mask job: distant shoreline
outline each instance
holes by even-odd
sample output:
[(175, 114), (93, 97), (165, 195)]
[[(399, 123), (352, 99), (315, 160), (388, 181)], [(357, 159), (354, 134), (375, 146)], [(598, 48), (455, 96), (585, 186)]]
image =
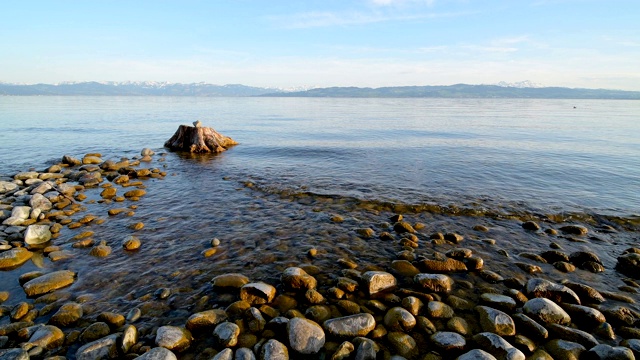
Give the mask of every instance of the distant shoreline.
[(201, 83), (187, 84), (147, 83), (114, 83), (82, 82), (80, 83), (46, 84), (33, 84), (29, 85), (0, 83), (0, 95), (11, 96), (163, 96), (206, 97), (309, 97), (340, 98), (462, 98), (471, 99), (475, 98), (490, 99), (565, 99), (640, 100), (640, 91), (554, 87), (515, 87), (495, 85), (474, 85), (462, 84), (438, 86), (400, 86), (375, 88), (351, 87), (339, 87), (317, 88), (300, 91), (287, 91), (279, 89), (255, 87), (237, 84), (217, 85)]

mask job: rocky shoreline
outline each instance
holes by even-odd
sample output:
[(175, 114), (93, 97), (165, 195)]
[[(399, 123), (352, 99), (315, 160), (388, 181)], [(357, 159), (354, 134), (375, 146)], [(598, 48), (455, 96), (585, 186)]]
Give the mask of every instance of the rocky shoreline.
[[(135, 159), (103, 160), (100, 154), (88, 154), (79, 159), (69, 156), (42, 172), (30, 171), (0, 179), (0, 271), (18, 273), (17, 284), (0, 284), (0, 359), (270, 359), (422, 359), (633, 359), (640, 354), (640, 311), (636, 304), (640, 287), (640, 246), (629, 246), (618, 254), (615, 265), (606, 267), (597, 250), (588, 250), (589, 242), (603, 236), (615, 236), (617, 229), (608, 224), (541, 224), (537, 221), (512, 220), (511, 233), (550, 237), (549, 248), (543, 251), (498, 248), (494, 239), (457, 232), (428, 232), (424, 223), (409, 220), (399, 214), (379, 215), (380, 225), (350, 229), (358, 239), (374, 244), (374, 239), (395, 250), (395, 258), (372, 266), (347, 257), (337, 258), (336, 269), (328, 270), (314, 264), (324, 249), (312, 248), (305, 250), (305, 260), (263, 280), (232, 271), (211, 278), (210, 293), (193, 302), (189, 315), (150, 327), (139, 325), (141, 317), (150, 316), (153, 309), (140, 305), (122, 313), (94, 307), (90, 296), (64, 292), (85, 274), (65, 268), (65, 261), (80, 252), (99, 258), (111, 256), (116, 244), (129, 254), (145, 251), (145, 243), (135, 234), (145, 228), (145, 222), (134, 221), (137, 208), (147, 195), (147, 180), (164, 178), (167, 174), (161, 167), (151, 167), (153, 161), (164, 162), (149, 149), (144, 149)], [(118, 217), (129, 217), (131, 234), (117, 241), (95, 241), (92, 229)], [(625, 283), (616, 291), (602, 290), (606, 272), (614, 272)], [(145, 297), (150, 301), (165, 301), (173, 294), (170, 288), (160, 288)], [(199, 255), (205, 258), (215, 256), (222, 242), (215, 238)], [(23, 301), (12, 301), (9, 289), (19, 285), (26, 297)], [(578, 279), (550, 280), (550, 270), (556, 274), (582, 274)], [(500, 275), (500, 256), (517, 270)], [(102, 214), (88, 213), (87, 205), (110, 205)], [(489, 231), (487, 225), (476, 225), (469, 231), (479, 235)], [(42, 270), (22, 271), (29, 262), (42, 265)], [(345, 219), (336, 214), (329, 221), (340, 226)], [(569, 244), (582, 244), (588, 248), (574, 249)]]

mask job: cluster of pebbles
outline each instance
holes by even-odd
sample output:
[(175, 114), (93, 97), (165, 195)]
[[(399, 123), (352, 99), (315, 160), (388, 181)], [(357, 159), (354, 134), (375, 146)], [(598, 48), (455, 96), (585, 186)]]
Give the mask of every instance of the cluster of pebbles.
[[(286, 359), (368, 360), (505, 359), (633, 359), (640, 354), (640, 313), (636, 306), (640, 274), (640, 248), (631, 247), (618, 257), (615, 271), (626, 275), (624, 293), (599, 290), (597, 284), (572, 281), (554, 282), (544, 277), (543, 267), (545, 263), (564, 273), (583, 271), (598, 277), (606, 270), (597, 253), (589, 251), (564, 252), (559, 246), (539, 253), (521, 251), (516, 264), (520, 275), (507, 278), (486, 268), (484, 256), (465, 246), (465, 236), (455, 233), (418, 234), (423, 224), (406, 222), (400, 214), (390, 218), (389, 231), (378, 234), (368, 227), (355, 230), (362, 239), (375, 237), (401, 246), (395, 260), (369, 267), (346, 257), (338, 260), (339, 271), (327, 274), (311, 262), (285, 268), (272, 284), (237, 273), (225, 273), (211, 279), (212, 300), (207, 298), (180, 322), (150, 328), (137, 325), (145, 308), (133, 308), (126, 313), (94, 310), (90, 298), (79, 295), (72, 299), (55, 296), (58, 290), (73, 284), (79, 274), (67, 269), (23, 272), (18, 280), (28, 299), (11, 307), (0, 306), (0, 359), (214, 359), (219, 360)], [(72, 239), (71, 246), (55, 243), (65, 229), (80, 229), (85, 225), (108, 221), (102, 217), (84, 213), (85, 191), (99, 189), (102, 203), (128, 202), (129, 206), (109, 210), (108, 216), (134, 215), (135, 201), (145, 195), (144, 180), (166, 176), (159, 168), (135, 168), (142, 162), (151, 162), (152, 150), (145, 149), (138, 160), (103, 161), (99, 154), (89, 154), (80, 159), (67, 156), (44, 172), (25, 172), (0, 181), (0, 206), (3, 224), (0, 228), (0, 270), (15, 270), (28, 261), (45, 256), (53, 263), (74, 255), (72, 251), (87, 251), (92, 256), (102, 257), (111, 254), (110, 244), (94, 242), (91, 231), (82, 231)], [(590, 231), (584, 226), (574, 224), (544, 231), (553, 236), (559, 231), (578, 241)], [(121, 243), (125, 251), (145, 251), (138, 237), (131, 236)], [(521, 224), (524, 231), (541, 232), (540, 226), (531, 220)], [(214, 255), (221, 241), (213, 239), (212, 247), (201, 252), (205, 258)], [(425, 241), (438, 250), (428, 254), (417, 251)], [(159, 301), (171, 295), (169, 289), (159, 289), (154, 295)], [(10, 295), (0, 287), (0, 305)], [(315, 248), (306, 252), (309, 259), (319, 256)], [(145, 226), (141, 222), (130, 225), (137, 231)]]

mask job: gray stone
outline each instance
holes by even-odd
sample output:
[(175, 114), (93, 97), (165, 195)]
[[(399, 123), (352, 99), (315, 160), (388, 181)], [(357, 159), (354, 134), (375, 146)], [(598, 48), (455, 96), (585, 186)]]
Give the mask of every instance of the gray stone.
[(609, 345), (605, 344), (600, 344), (591, 348), (587, 352), (582, 355), (582, 359), (587, 360), (635, 360), (634, 352), (630, 349), (625, 347), (613, 347)]
[(458, 357), (456, 360), (497, 360), (494, 356), (483, 350), (479, 349), (474, 349)]
[(584, 331), (580, 330), (557, 324), (548, 324), (548, 329), (554, 337), (569, 341), (578, 343), (582, 345), (586, 348), (592, 348), (600, 343), (590, 334)]
[(631, 349), (637, 359), (638, 358), (640, 357), (640, 339), (626, 339), (621, 342), (620, 345), (628, 348)]
[(366, 290), (369, 295), (374, 295), (381, 292), (392, 290), (397, 286), (397, 281), (395, 277), (391, 274), (386, 272), (378, 271), (368, 271), (363, 274), (361, 278), (365, 285)]
[(21, 172), (14, 175), (14, 179), (17, 180), (22, 180), (22, 181), (30, 179), (37, 179), (39, 175), (39, 173), (37, 172), (32, 171), (28, 172)]
[(434, 345), (440, 349), (445, 351), (456, 350), (462, 350), (466, 347), (466, 342), (464, 338), (459, 333), (451, 332), (440, 331), (430, 336), (430, 338)]
[(348, 341), (344, 341), (344, 342), (340, 344), (330, 359), (331, 360), (346, 360), (351, 357), (352, 353), (355, 351), (355, 347), (352, 343)]
[(5, 181), (0, 181), (0, 194), (3, 194), (14, 190), (18, 188), (18, 185), (14, 183)]
[(297, 352), (303, 354), (313, 354), (318, 353), (325, 343), (325, 335), (323, 329), (315, 322), (304, 318), (294, 317), (287, 323), (287, 328), (289, 343), (292, 349)]
[(152, 349), (140, 356), (135, 358), (135, 360), (177, 360), (176, 355), (171, 351), (165, 348), (161, 347), (157, 347)]
[(216, 326), (213, 332), (214, 337), (218, 342), (221, 346), (228, 347), (232, 347), (236, 345), (238, 341), (238, 337), (240, 334), (240, 328), (236, 324), (226, 321), (221, 323)]
[(365, 338), (355, 338), (354, 343), (357, 347), (356, 351), (355, 360), (376, 360), (378, 351), (380, 350), (378, 345), (372, 340)]
[(418, 349), (417, 344), (414, 338), (409, 335), (402, 332), (389, 332), (387, 335), (387, 339), (395, 353), (405, 358), (411, 358), (415, 357), (418, 353)]
[(532, 336), (538, 339), (547, 339), (549, 334), (547, 329), (531, 318), (524, 314), (516, 313), (512, 317), (517, 324), (519, 331), (523, 331)]
[(551, 300), (544, 298), (535, 298), (528, 301), (525, 304), (523, 308), (525, 314), (537, 321), (540, 321), (546, 324), (553, 323), (565, 325), (571, 322), (570, 316), (559, 306)]
[(31, 198), (29, 202), (29, 206), (30, 205), (32, 209), (38, 209), (42, 211), (42, 212), (46, 212), (52, 209), (52, 203), (45, 197), (41, 194), (39, 193), (35, 193)]
[(95, 360), (114, 359), (118, 357), (117, 341), (119, 334), (113, 334), (84, 345), (77, 350), (75, 355), (77, 360)]
[(26, 230), (24, 235), (24, 239), (25, 243), (31, 245), (35, 245), (42, 244), (48, 242), (51, 238), (52, 234), (51, 233), (48, 225), (29, 225)]
[(224, 348), (224, 349), (214, 356), (211, 360), (232, 360), (233, 358), (233, 350), (230, 348)]
[(576, 293), (566, 286), (554, 283), (548, 280), (540, 278), (533, 278), (528, 281), (525, 287), (525, 295), (529, 297), (541, 297), (550, 299), (556, 302), (561, 302), (572, 303), (580, 305), (581, 304), (580, 299)]
[(155, 344), (160, 347), (163, 347), (176, 352), (181, 352), (189, 347), (193, 339), (191, 333), (187, 330), (183, 328), (174, 326), (170, 326), (162, 326), (158, 328), (155, 340)]
[(490, 332), (483, 332), (473, 336), (473, 341), (481, 348), (494, 356), (499, 360), (525, 360), (525, 355), (520, 350), (516, 348), (500, 336)]
[(280, 342), (274, 339), (269, 339), (262, 347), (260, 353), (259, 360), (289, 360), (288, 350), (286, 346)]
[(489, 293), (483, 293), (480, 297), (480, 301), (485, 304), (491, 307), (499, 309), (505, 311), (513, 311), (516, 307), (516, 301), (512, 298), (508, 296), (504, 295)]
[(330, 335), (341, 337), (348, 337), (365, 336), (375, 328), (376, 322), (373, 316), (367, 313), (362, 313), (353, 315), (331, 319), (324, 322), (323, 327)]
[(9, 349), (0, 349), (0, 360), (29, 360), (30, 358), (29, 354), (24, 349), (20, 348), (13, 348)]
[(499, 310), (484, 306), (477, 306), (476, 309), (479, 315), (480, 324), (484, 332), (491, 332), (501, 336), (512, 336), (516, 334), (515, 324), (512, 318), (507, 314)]
[(234, 359), (237, 360), (256, 360), (256, 359), (255, 355), (251, 349), (243, 347), (236, 350)]

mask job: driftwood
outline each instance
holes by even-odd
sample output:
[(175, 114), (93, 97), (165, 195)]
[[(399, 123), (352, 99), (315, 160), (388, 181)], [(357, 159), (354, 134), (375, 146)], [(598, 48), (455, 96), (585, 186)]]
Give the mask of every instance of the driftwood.
[(230, 147), (237, 144), (234, 140), (217, 132), (213, 128), (207, 127), (201, 127), (199, 121), (193, 123), (196, 126), (181, 125), (172, 137), (165, 142), (164, 146), (172, 150), (181, 151), (187, 151), (193, 153), (210, 153), (208, 152), (218, 153), (224, 151)]

